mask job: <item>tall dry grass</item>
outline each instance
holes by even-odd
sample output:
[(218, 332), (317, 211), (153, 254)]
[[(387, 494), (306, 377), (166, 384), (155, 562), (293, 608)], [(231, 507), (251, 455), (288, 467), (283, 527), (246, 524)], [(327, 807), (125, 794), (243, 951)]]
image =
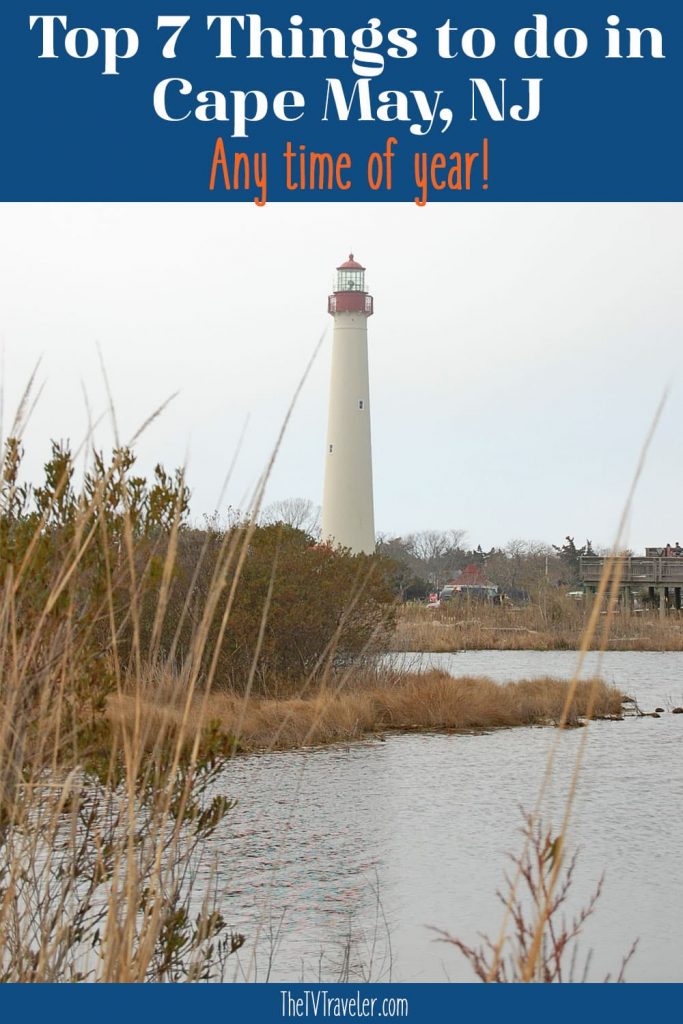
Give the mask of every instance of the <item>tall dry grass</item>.
[[(118, 444), (110, 467), (100, 461), (78, 494), (73, 494), (73, 464), (57, 446), (42, 489), (34, 491), (37, 512), (25, 513), (29, 490), (16, 481), (18, 441), (30, 402), (30, 382), (11, 432), (2, 473), (2, 588), (0, 592), (0, 982), (102, 981), (117, 982), (216, 980), (223, 976), (227, 962), (245, 940), (230, 929), (215, 899), (211, 866), (203, 862), (206, 844), (233, 805), (213, 788), (224, 758), (232, 753), (232, 741), (218, 727), (191, 728), (191, 713), (203, 714), (216, 673), (217, 653), (227, 628), (272, 460), (258, 486), (242, 530), (228, 532), (211, 556), (210, 579), (200, 608), (187, 604), (175, 613), (178, 628), (187, 616), (192, 618), (191, 641), (184, 646), (181, 660), (165, 654), (159, 643), (168, 610), (185, 493), (182, 475), (173, 489), (162, 472), (155, 490), (129, 477), (129, 447)], [(172, 730), (143, 719), (149, 677), (172, 666), (181, 681)], [(141, 625), (145, 580), (155, 580), (156, 601), (148, 644), (141, 644)], [(128, 701), (132, 710), (126, 729), (118, 728), (105, 713), (109, 697)], [(140, 495), (164, 542), (160, 550), (152, 534), (139, 543)], [(203, 566), (207, 552), (198, 552), (197, 573)], [(161, 505), (164, 522), (154, 519)]]
[[(577, 747), (572, 773), (567, 781), (562, 819), (558, 824), (543, 822), (544, 799), (553, 776), (558, 748), (557, 738), (550, 746), (545, 771), (534, 807), (525, 813), (524, 841), (520, 853), (512, 857), (515, 869), (506, 879), (507, 887), (502, 899), (505, 908), (498, 936), (494, 940), (484, 936), (484, 947), (476, 948), (459, 936), (444, 934), (443, 938), (465, 955), (477, 976), (484, 982), (544, 982), (562, 979), (565, 961), (573, 943), (572, 958), (576, 956), (578, 939), (583, 923), (594, 912), (602, 881), (569, 928), (561, 914), (571, 885), (575, 860), (568, 852), (574, 813), (590, 731), (586, 728)], [(641, 475), (667, 399), (665, 390), (643, 444), (626, 498), (613, 545), (594, 599), (590, 604), (586, 623), (579, 647), (576, 670), (568, 689), (565, 705), (558, 725), (561, 731), (569, 725), (572, 702), (581, 685), (581, 675), (587, 654), (595, 645), (602, 654), (607, 650), (617, 607), (622, 566), (619, 553), (623, 546), (627, 522)], [(587, 721), (593, 717), (598, 696), (597, 678), (589, 693)], [(620, 982), (637, 945), (637, 938), (624, 956), (617, 978)], [(527, 900), (520, 895), (526, 889)]]
[[(220, 976), (228, 957), (240, 947), (243, 938), (231, 932), (213, 900), (210, 886), (198, 897), (193, 881), (202, 867), (202, 847), (231, 807), (228, 799), (209, 794), (226, 747), (224, 738), (210, 729), (189, 735), (183, 721), (191, 705), (200, 700), (198, 671), (207, 632), (207, 621), (198, 622), (194, 645), (184, 664), (184, 700), (173, 735), (158, 729), (152, 737), (137, 712), (127, 731), (113, 729), (105, 714), (107, 690), (141, 703), (144, 674), (139, 646), (140, 564), (131, 515), (125, 512), (115, 580), (113, 565), (101, 601), (85, 604), (73, 581), (107, 526), (102, 491), (96, 490), (80, 506), (47, 587), (37, 587), (34, 554), (42, 550), (49, 526), (47, 514), (38, 522), (18, 564), (6, 568), (0, 606), (0, 980), (14, 982), (94, 980), (107, 982), (200, 980)], [(214, 611), (231, 566), (244, 557), (243, 545), (227, 544), (215, 566)], [(127, 644), (131, 645), (126, 667), (118, 653), (121, 634), (112, 609), (124, 586), (128, 588)], [(161, 571), (157, 616), (161, 619), (172, 567), (171, 553)], [(174, 550), (179, 518), (170, 527), (169, 552)], [(112, 631), (107, 645), (101, 637), (108, 625)], [(57, 482), (57, 501), (64, 488)], [(106, 542), (100, 551), (115, 550)]]
[[(206, 861), (208, 843), (233, 805), (214, 785), (227, 758), (235, 753), (258, 681), (257, 668), (265, 644), (277, 569), (275, 563), (263, 600), (254, 607), (253, 649), (245, 653), (243, 676), (230, 721), (219, 722), (211, 708), (222, 648), (235, 610), (244, 568), (251, 551), (264, 489), (298, 392), (240, 528), (210, 535), (194, 552), (193, 575), (180, 602), (172, 600), (186, 496), (183, 473), (171, 478), (158, 468), (153, 487), (131, 473), (131, 449), (146, 423), (126, 446), (118, 442), (110, 465), (91, 452), (81, 490), (75, 490), (73, 459), (63, 446), (54, 446), (43, 487), (33, 491), (17, 482), (22, 424), (30, 403), (31, 381), (7, 442), (0, 484), (1, 585), (0, 590), (0, 982), (100, 981), (118, 982), (219, 980), (244, 940), (223, 917), (212, 882), (214, 866)], [(301, 688), (330, 679), (339, 641), (373, 581), (371, 565), (356, 578), (346, 607), (336, 617)], [(160, 713), (163, 694), (155, 681), (174, 678), (173, 714)], [(370, 649), (380, 622), (363, 645)], [(109, 712), (126, 707), (125, 718)]]

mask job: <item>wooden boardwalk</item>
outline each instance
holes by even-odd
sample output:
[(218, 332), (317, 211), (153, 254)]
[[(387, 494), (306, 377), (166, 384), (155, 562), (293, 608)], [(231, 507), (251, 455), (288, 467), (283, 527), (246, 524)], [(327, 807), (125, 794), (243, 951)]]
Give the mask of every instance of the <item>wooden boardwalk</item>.
[[(643, 585), (683, 585), (683, 557), (671, 556), (667, 557), (633, 557), (615, 560), (614, 567), (618, 560), (621, 580), (624, 584)], [(581, 579), (583, 583), (598, 583), (602, 576), (607, 558), (585, 556), (580, 559)]]
[[(612, 563), (610, 576), (619, 578), (620, 596), (623, 603), (631, 607), (634, 591), (647, 590), (649, 601), (654, 605), (659, 605), (660, 615), (665, 615), (667, 610), (673, 608), (680, 610), (682, 605), (681, 589), (683, 585), (683, 556), (657, 556), (648, 555), (616, 559)], [(580, 576), (585, 592), (594, 594), (609, 560), (604, 558), (592, 556), (585, 556), (580, 558)]]

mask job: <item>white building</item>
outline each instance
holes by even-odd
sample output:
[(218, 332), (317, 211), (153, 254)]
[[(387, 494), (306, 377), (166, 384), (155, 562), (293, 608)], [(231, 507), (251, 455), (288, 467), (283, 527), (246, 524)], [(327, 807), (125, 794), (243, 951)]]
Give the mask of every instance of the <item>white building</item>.
[(365, 291), (365, 268), (355, 261), (352, 255), (337, 270), (336, 288), (328, 300), (328, 311), (334, 318), (334, 328), (322, 518), (322, 533), (324, 541), (350, 549), (352, 553), (374, 553), (375, 547), (367, 330), (367, 320), (373, 313), (373, 298)]

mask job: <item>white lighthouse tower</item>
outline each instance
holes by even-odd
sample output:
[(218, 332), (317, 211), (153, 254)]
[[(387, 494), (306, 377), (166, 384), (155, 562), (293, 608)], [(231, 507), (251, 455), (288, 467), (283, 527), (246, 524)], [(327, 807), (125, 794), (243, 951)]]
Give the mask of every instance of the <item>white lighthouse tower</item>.
[(373, 313), (373, 298), (365, 291), (365, 268), (355, 261), (352, 253), (346, 262), (338, 267), (335, 290), (328, 300), (328, 311), (334, 318), (334, 327), (322, 519), (322, 540), (348, 548), (353, 553), (373, 553), (375, 549), (367, 331), (367, 320)]

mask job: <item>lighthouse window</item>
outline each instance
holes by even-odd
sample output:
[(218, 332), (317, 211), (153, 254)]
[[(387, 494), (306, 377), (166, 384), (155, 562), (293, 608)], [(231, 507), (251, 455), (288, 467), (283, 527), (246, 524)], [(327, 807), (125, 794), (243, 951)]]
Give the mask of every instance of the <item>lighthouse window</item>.
[(333, 452), (333, 446), (331, 443), (329, 446), (329, 453), (332, 454)]
[(363, 292), (365, 290), (364, 279), (364, 270), (340, 269), (338, 272), (337, 291), (359, 291)]
[(364, 402), (363, 400), (359, 400), (359, 410), (363, 410), (364, 408)]

